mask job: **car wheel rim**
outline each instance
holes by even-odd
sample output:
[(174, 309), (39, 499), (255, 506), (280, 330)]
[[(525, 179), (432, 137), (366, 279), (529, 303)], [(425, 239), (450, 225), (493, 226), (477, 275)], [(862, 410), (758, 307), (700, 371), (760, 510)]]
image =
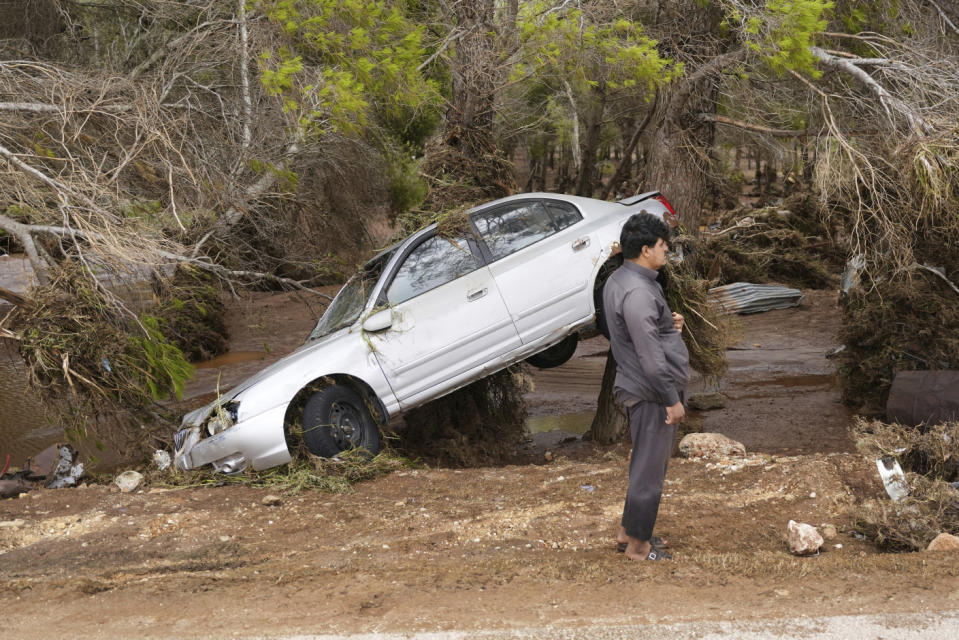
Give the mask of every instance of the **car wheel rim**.
[(355, 407), (347, 403), (335, 402), (330, 409), (330, 423), (331, 435), (335, 443), (342, 451), (357, 446), (361, 431), (360, 427), (359, 414)]

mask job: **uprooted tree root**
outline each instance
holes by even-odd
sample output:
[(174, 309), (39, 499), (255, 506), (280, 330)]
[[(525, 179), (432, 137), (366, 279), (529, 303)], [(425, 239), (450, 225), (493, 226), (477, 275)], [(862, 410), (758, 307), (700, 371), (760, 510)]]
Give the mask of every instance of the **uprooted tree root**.
[(941, 532), (959, 534), (959, 492), (950, 485), (959, 475), (959, 422), (945, 423), (917, 428), (872, 421), (859, 420), (852, 426), (852, 434), (860, 451), (871, 459), (895, 457), (905, 469), (909, 495), (896, 502), (887, 499), (867, 500), (860, 505), (856, 516), (857, 526), (864, 534), (882, 547), (892, 550), (922, 550)]
[(83, 274), (78, 266), (67, 264), (48, 285), (35, 289), (28, 300), (16, 308), (9, 319), (10, 329), (19, 337), (19, 351), (28, 367), (31, 386), (56, 397), (71, 393), (122, 406), (148, 408), (156, 399), (179, 394), (193, 370), (181, 351), (163, 336), (158, 318), (147, 314), (136, 316)]
[(718, 285), (736, 282), (775, 283), (804, 288), (822, 289), (836, 286), (843, 259), (842, 251), (833, 241), (829, 229), (821, 219), (818, 209), (810, 196), (798, 195), (789, 199), (782, 207), (751, 210), (738, 209), (719, 217), (722, 229), (712, 234), (707, 233), (702, 244), (697, 250), (696, 263), (700, 273)]
[(163, 428), (163, 411), (156, 401), (172, 396), (179, 397), (193, 369), (181, 350), (164, 333), (164, 320), (148, 313), (135, 314), (111, 293), (100, 287), (76, 264), (67, 262), (48, 284), (36, 289), (4, 321), (4, 327), (17, 342), (19, 352), (27, 367), (29, 384), (52, 410), (48, 419), (63, 427), (66, 437), (91, 454), (106, 448), (105, 458), (114, 462), (143, 456), (164, 441), (157, 435)]
[(397, 450), (412, 458), (443, 466), (465, 467), (504, 463), (510, 459), (517, 447), (526, 437), (525, 423), (527, 412), (523, 394), (528, 386), (522, 367), (514, 367), (514, 372), (504, 370), (475, 382), (459, 390), (406, 413), (404, 417), (405, 427), (398, 432)]
[(668, 265), (666, 295), (670, 309), (684, 316), (685, 322), (683, 334), (690, 356), (690, 366), (706, 378), (712, 380), (720, 378), (726, 371), (728, 365), (725, 353), (730, 340), (730, 318), (721, 314), (715, 305), (708, 304), (707, 296), (710, 282), (697, 277), (690, 266), (685, 262), (677, 266)]
[(912, 271), (878, 282), (870, 290), (858, 289), (851, 292), (844, 306), (839, 339), (846, 348), (841, 354), (838, 375), (844, 401), (866, 413), (880, 414), (885, 404), (896, 371), (949, 369), (959, 365), (959, 295), (953, 291), (939, 278), (925, 271)]

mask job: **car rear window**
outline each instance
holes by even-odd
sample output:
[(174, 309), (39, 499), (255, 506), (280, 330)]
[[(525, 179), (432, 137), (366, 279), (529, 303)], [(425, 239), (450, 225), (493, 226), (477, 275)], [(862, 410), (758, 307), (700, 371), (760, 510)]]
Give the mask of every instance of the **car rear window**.
[(546, 207), (538, 201), (520, 203), (507, 207), (501, 207), (473, 214), (474, 224), (495, 259), (504, 257), (555, 233), (557, 229)]

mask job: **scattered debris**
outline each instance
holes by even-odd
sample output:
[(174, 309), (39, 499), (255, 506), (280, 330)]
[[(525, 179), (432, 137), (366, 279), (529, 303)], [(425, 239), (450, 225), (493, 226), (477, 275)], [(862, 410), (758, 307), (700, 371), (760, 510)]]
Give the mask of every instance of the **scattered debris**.
[(726, 313), (750, 314), (798, 306), (804, 297), (800, 290), (781, 286), (738, 282), (732, 284), (711, 288), (709, 292), (709, 301), (718, 306)]
[(898, 501), (908, 496), (909, 491), (905, 476), (898, 462), (892, 458), (887, 457), (876, 460), (877, 468), (888, 495), (894, 501)]
[(894, 376), (886, 405), (887, 419), (904, 425), (913, 426), (959, 420), (959, 370), (944, 370), (942, 371), (899, 371)]
[(931, 541), (927, 548), (928, 551), (959, 551), (959, 537), (943, 532)]
[(681, 440), (679, 446), (679, 452), (683, 457), (692, 458), (727, 458), (735, 456), (745, 458), (746, 450), (744, 445), (718, 433), (689, 433)]
[[(901, 476), (889, 494), (894, 500), (865, 500), (858, 508), (856, 516), (858, 530), (885, 548), (899, 550), (922, 550), (940, 533), (959, 531), (959, 498), (950, 483), (959, 478), (959, 421), (918, 428), (872, 421), (859, 420), (853, 425), (852, 432), (859, 450), (869, 458), (878, 459), (877, 468), (881, 474), (888, 473), (894, 477)], [(887, 464), (882, 459), (894, 461)], [(905, 485), (909, 491), (903, 494)]]
[(22, 469), (0, 475), (0, 498), (14, 497), (31, 490), (41, 487), (54, 489), (75, 486), (85, 474), (84, 464), (79, 461), (79, 454), (75, 448), (67, 444), (55, 444), (26, 461)]
[(153, 462), (158, 470), (163, 471), (169, 468), (171, 464), (171, 456), (166, 450), (156, 450), (153, 456)]
[(114, 479), (114, 483), (122, 492), (127, 493), (134, 491), (140, 487), (144, 478), (142, 474), (136, 471), (129, 470), (120, 474)]
[(787, 527), (787, 540), (790, 552), (801, 556), (814, 554), (818, 552), (823, 543), (823, 538), (814, 526), (804, 523), (798, 523), (794, 520), (790, 520)]
[(849, 295), (850, 291), (860, 286), (860, 274), (866, 265), (865, 258), (862, 254), (856, 254), (848, 259), (841, 276), (841, 282), (840, 287), (841, 293), (844, 297)]
[(725, 408), (728, 398), (723, 394), (719, 392), (713, 392), (711, 393), (701, 393), (693, 394), (688, 398), (687, 403), (688, 407), (695, 410), (705, 411), (722, 408)]

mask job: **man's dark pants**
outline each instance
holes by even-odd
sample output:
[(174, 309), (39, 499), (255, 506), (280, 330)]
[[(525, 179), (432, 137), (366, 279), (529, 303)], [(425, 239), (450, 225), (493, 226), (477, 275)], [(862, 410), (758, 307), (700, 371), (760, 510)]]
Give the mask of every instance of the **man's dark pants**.
[(666, 408), (662, 405), (649, 402), (641, 402), (627, 409), (633, 446), (629, 470), (629, 485), (622, 520), (627, 535), (645, 541), (651, 538), (657, 515), (667, 468), (676, 434), (676, 426), (666, 424)]

